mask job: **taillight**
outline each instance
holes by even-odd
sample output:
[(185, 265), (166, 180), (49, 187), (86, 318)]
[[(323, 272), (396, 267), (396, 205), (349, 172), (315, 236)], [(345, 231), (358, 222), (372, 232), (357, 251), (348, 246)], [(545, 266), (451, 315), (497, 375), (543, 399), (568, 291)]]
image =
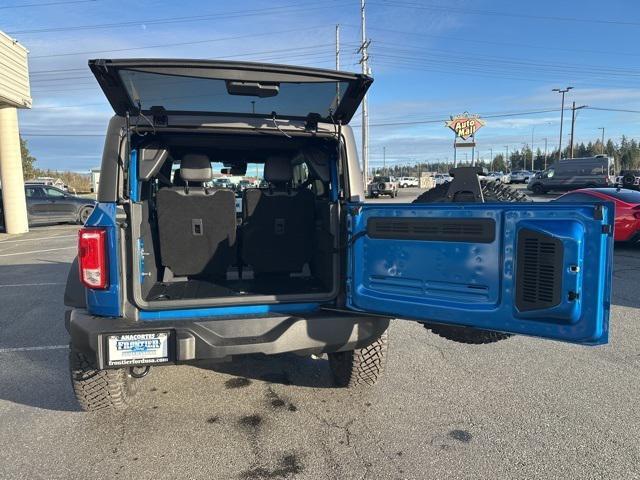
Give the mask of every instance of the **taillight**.
[(633, 208), (634, 212), (633, 215), (635, 219), (640, 219), (640, 205), (637, 206)]
[(87, 287), (93, 289), (106, 289), (108, 282), (108, 271), (106, 247), (107, 241), (106, 230), (99, 228), (83, 228), (79, 230), (78, 251), (78, 261), (81, 281)]

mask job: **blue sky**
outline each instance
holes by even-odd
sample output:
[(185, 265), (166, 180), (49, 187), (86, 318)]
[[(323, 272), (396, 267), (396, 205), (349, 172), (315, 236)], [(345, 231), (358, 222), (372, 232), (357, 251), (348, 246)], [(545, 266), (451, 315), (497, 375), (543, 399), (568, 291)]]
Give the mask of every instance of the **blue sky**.
[[(452, 159), (452, 135), (439, 120), (464, 111), (486, 115), (560, 109), (560, 96), (550, 90), (556, 87), (575, 86), (565, 100), (600, 108), (640, 110), (640, 53), (635, 49), (640, 28), (640, 2), (629, 0), (593, 1), (589, 0), (524, 2), (477, 0), (368, 0), (367, 7), (368, 36), (371, 40), (370, 59), (374, 83), (369, 95), (371, 131), (370, 152), (373, 167), (382, 163), (382, 149), (386, 147), (388, 164)], [(333, 68), (335, 24), (341, 24), (342, 69), (358, 71), (359, 0), (278, 1), (115, 0), (0, 0), (0, 28), (29, 48), (34, 109), (20, 113), (21, 129), (41, 167), (85, 171), (99, 164), (106, 125), (112, 112), (86, 65), (89, 58), (151, 57), (218, 58), (264, 61)], [(535, 147), (543, 147), (546, 137), (550, 149), (558, 143), (559, 111), (487, 119), (487, 125), (476, 135), (480, 156), (488, 159), (491, 148), (496, 153), (530, 144), (533, 129)], [(579, 112), (575, 140), (586, 141), (599, 137), (598, 127), (606, 127), (606, 137), (640, 136), (640, 114), (588, 109)], [(565, 114), (565, 145), (570, 125)], [(352, 122), (357, 131), (360, 120), (357, 115)]]

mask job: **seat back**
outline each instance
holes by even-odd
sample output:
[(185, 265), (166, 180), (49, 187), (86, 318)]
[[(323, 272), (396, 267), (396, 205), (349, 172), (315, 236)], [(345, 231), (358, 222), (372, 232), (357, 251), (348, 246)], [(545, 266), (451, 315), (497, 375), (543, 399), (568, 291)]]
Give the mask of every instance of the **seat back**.
[(204, 155), (192, 155), (184, 155), (178, 175), (185, 185), (162, 189), (157, 192), (156, 203), (161, 263), (178, 276), (224, 277), (229, 266), (236, 256), (236, 227), (235, 198), (233, 192), (226, 190), (210, 190), (201, 186), (205, 182), (211, 181), (212, 175), (210, 160)]
[(271, 273), (278, 274), (300, 272), (305, 264), (310, 261), (312, 253), (313, 232), (315, 220), (314, 195), (310, 190), (290, 190), (289, 186), (292, 179), (292, 166), (289, 158), (283, 157), (269, 157), (265, 164), (264, 178), (270, 183), (270, 187), (265, 189), (248, 189), (243, 192), (243, 219), (241, 257), (243, 262), (253, 268), (256, 273)]

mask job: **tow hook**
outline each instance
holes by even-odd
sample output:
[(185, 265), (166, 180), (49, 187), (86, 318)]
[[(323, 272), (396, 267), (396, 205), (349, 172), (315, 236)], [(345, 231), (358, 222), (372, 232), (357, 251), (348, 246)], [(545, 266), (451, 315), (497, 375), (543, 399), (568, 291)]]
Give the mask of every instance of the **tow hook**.
[(130, 376), (134, 378), (139, 379), (143, 378), (149, 374), (151, 366), (139, 366), (137, 367), (130, 367), (129, 372)]

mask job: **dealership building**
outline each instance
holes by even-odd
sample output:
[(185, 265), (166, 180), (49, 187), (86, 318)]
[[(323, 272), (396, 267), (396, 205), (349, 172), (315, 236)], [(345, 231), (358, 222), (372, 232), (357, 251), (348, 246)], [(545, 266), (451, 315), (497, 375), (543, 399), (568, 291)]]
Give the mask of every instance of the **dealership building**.
[(28, 50), (16, 41), (0, 31), (0, 175), (5, 232), (14, 234), (28, 232), (27, 214), (20, 144), (17, 108), (31, 108), (32, 102), (30, 91), (27, 57)]

